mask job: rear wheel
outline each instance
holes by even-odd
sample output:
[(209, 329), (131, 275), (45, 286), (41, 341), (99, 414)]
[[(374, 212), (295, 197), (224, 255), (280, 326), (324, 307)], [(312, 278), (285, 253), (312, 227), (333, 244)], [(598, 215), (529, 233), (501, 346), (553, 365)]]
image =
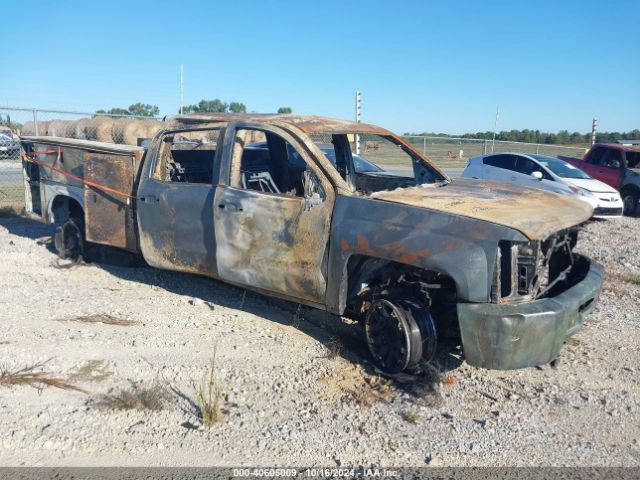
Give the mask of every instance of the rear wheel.
[(57, 229), (54, 239), (56, 249), (60, 258), (75, 261), (80, 260), (84, 253), (85, 244), (84, 223), (81, 219), (73, 217), (65, 222), (62, 226)]
[(623, 193), (623, 211), (624, 215), (631, 216), (635, 216), (637, 212), (637, 208), (639, 199), (638, 193), (632, 190), (628, 190)]

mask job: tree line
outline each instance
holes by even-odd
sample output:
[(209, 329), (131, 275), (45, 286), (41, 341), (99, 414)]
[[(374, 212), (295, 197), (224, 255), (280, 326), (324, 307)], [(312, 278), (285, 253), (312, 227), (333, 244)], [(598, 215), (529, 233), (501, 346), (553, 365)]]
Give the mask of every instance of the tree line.
[[(567, 130), (562, 130), (556, 133), (525, 129), (519, 130), (513, 130), (496, 132), (495, 140), (504, 141), (521, 142), (545, 144), (555, 144), (559, 145), (574, 144), (578, 145), (591, 143), (591, 133), (570, 132)], [(640, 140), (640, 129), (635, 129), (627, 132), (597, 132), (596, 137), (597, 142), (602, 143), (614, 143), (620, 140)], [(493, 131), (486, 131), (484, 132), (468, 133), (461, 135), (455, 135), (440, 133), (425, 132), (421, 133), (406, 133), (406, 135), (433, 136), (447, 138), (461, 138), (491, 140), (493, 139)]]
[(127, 109), (118, 107), (107, 110), (101, 109), (96, 111), (95, 114), (120, 115), (131, 115), (138, 116), (155, 117), (159, 115), (159, 107), (156, 105), (144, 104), (139, 102), (129, 106)]
[[(227, 103), (217, 98), (212, 100), (207, 100), (203, 99), (196, 104), (187, 105), (182, 107), (182, 113), (199, 113), (214, 112), (247, 113), (247, 107), (243, 102), (232, 101)], [(159, 115), (159, 107), (156, 105), (144, 104), (139, 102), (129, 106), (128, 108), (112, 108), (108, 110), (101, 109), (96, 111), (95, 114), (118, 115), (129, 115), (154, 117)], [(288, 114), (292, 113), (291, 107), (280, 107), (277, 111), (278, 114)]]

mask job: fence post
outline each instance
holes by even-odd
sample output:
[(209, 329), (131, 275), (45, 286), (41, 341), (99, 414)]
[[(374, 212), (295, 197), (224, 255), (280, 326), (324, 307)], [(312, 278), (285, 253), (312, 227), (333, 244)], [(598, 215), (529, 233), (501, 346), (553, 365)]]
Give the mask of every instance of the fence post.
[(483, 143), (483, 154), (486, 154), (487, 152), (487, 140), (485, 139)]
[(37, 114), (37, 110), (33, 109), (32, 114), (33, 112), (33, 118), (35, 130), (35, 135), (38, 136), (39, 134), (38, 125)]
[(536, 145), (536, 154), (540, 153), (539, 152), (539, 146), (541, 145), (537, 144)]
[[(355, 101), (355, 118), (357, 123), (361, 123), (361, 94), (359, 90), (356, 90)], [(355, 138), (356, 155), (360, 155), (360, 135), (356, 133)]]
[(427, 156), (426, 155), (426, 137), (423, 137), (423, 155)]

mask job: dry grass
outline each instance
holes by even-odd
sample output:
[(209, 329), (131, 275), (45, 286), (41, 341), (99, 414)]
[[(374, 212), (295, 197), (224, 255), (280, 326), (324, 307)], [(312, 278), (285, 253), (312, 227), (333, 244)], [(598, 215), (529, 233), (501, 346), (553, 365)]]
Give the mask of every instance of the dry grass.
[(81, 366), (69, 376), (69, 380), (74, 381), (81, 381), (100, 382), (105, 380), (111, 376), (112, 372), (108, 371), (102, 360), (90, 360)]
[(116, 317), (106, 314), (95, 314), (93, 315), (80, 316), (69, 318), (63, 319), (59, 319), (59, 321), (74, 321), (84, 323), (101, 323), (109, 325), (124, 326), (131, 326), (136, 324), (136, 322), (131, 320)]
[(158, 411), (163, 409), (168, 398), (168, 391), (161, 385), (156, 385), (146, 388), (133, 384), (127, 389), (120, 389), (116, 394), (106, 394), (99, 396), (95, 403), (100, 408), (116, 410), (147, 410)]
[(583, 342), (577, 338), (575, 337), (570, 337), (565, 340), (565, 342), (566, 344), (577, 347), (578, 346), (582, 345)]
[(401, 414), (402, 419), (408, 423), (413, 424), (417, 424), (420, 417), (418, 412), (413, 410), (409, 410), (411, 411), (406, 411)]
[(53, 387), (65, 390), (69, 390), (78, 391), (84, 393), (88, 392), (72, 384), (67, 380), (53, 375), (42, 370), (51, 359), (16, 370), (10, 370), (6, 368), (0, 369), (0, 386), (9, 387), (19, 385), (28, 385), (37, 389), (41, 390), (46, 387)]
[(640, 285), (640, 274), (624, 273), (619, 275), (619, 278), (624, 281), (635, 285)]
[(222, 399), (222, 389), (215, 375), (216, 365), (216, 349), (215, 347), (208, 367), (205, 371), (199, 384), (195, 386), (196, 393), (195, 393), (199, 419), (205, 427), (209, 428), (218, 422), (222, 415), (221, 409)]

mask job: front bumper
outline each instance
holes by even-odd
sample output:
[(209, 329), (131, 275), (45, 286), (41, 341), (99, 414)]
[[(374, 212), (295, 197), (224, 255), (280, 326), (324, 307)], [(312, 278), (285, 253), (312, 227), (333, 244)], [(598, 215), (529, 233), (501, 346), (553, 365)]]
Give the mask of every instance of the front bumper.
[(556, 358), (566, 338), (580, 329), (586, 318), (593, 310), (603, 282), (604, 270), (599, 264), (583, 258), (589, 263), (588, 271), (582, 280), (555, 297), (536, 300), (518, 304), (475, 303), (461, 303), (457, 305), (457, 310), (466, 362), (473, 366), (503, 370), (521, 368), (548, 363)]
[(621, 217), (623, 214), (623, 202), (619, 194), (605, 193), (599, 193), (593, 193), (593, 197), (583, 198), (585, 202), (589, 203), (594, 209), (593, 218), (597, 218), (604, 219), (602, 218)]

